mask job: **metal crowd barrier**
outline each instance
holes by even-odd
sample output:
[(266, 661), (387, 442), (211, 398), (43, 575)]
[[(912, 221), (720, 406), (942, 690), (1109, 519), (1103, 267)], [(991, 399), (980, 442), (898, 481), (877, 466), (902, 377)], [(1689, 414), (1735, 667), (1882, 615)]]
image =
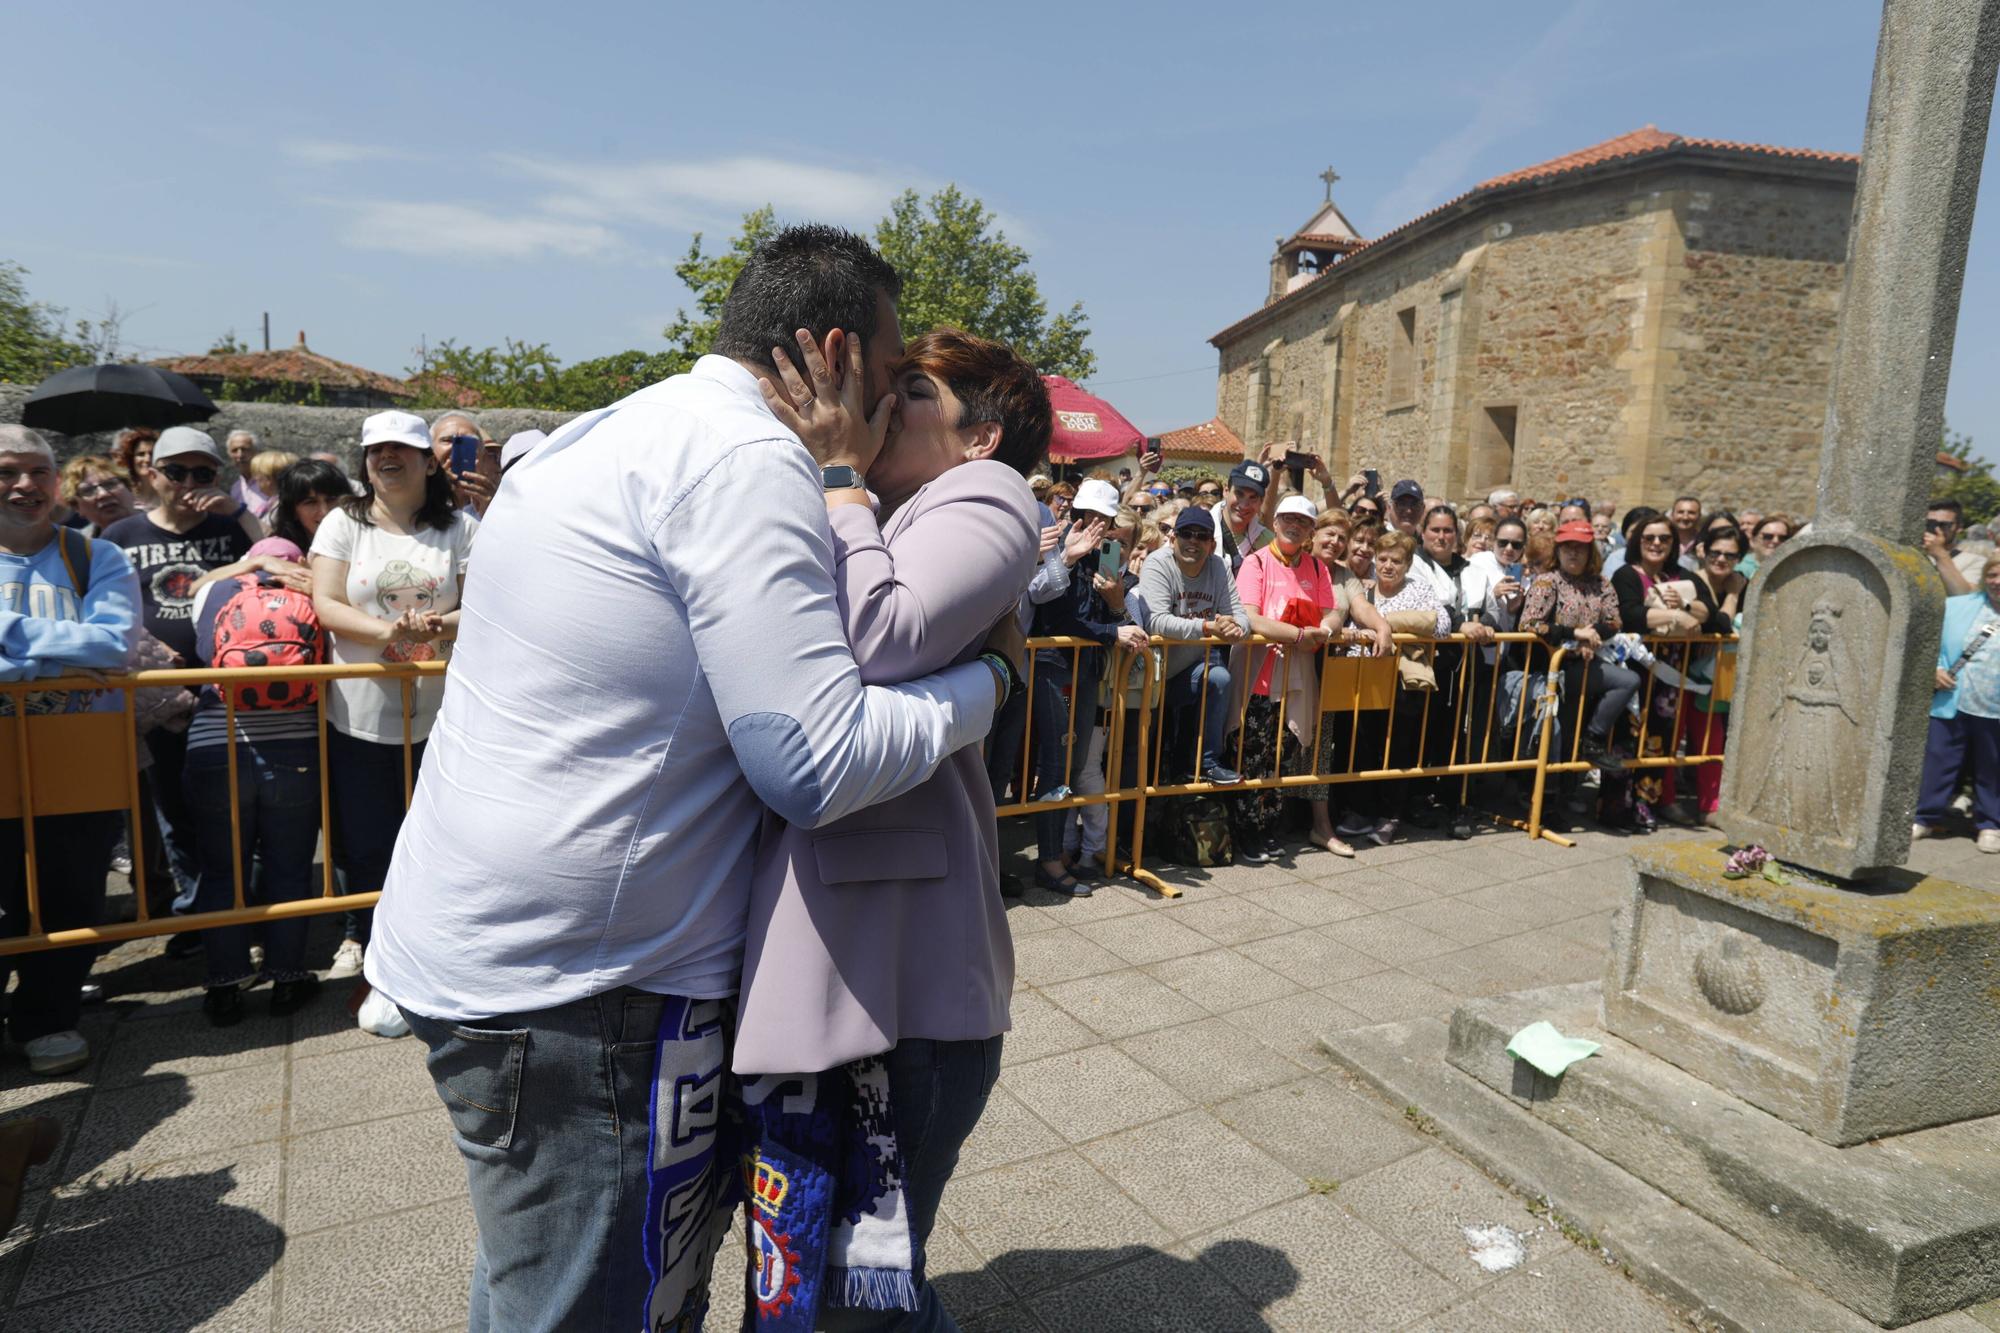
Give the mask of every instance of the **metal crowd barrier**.
[[(1341, 642), (1312, 650), (1313, 738), (1302, 765), (1283, 771), (1292, 645), (1253, 634), (1240, 639), (1153, 640), (1143, 655), (1081, 638), (1029, 638), (1026, 712), (1012, 800), (997, 807), (999, 817), (1034, 816), (1098, 806), (1107, 819), (1103, 867), (1171, 898), (1181, 891), (1143, 867), (1148, 805), (1153, 798), (1422, 779), (1459, 779), (1462, 802), (1476, 776), (1524, 772), (1533, 776), (1527, 818), (1495, 817), (1534, 836), (1571, 844), (1541, 825), (1548, 776), (1592, 767), (1579, 751), (1588, 696), (1560, 701), (1561, 672), (1573, 649), (1552, 649), (1532, 634), (1507, 632), (1487, 641), (1395, 634), (1393, 654), (1351, 657)], [(29, 931), (0, 941), (0, 956), (69, 945), (107, 945), (157, 934), (367, 908), (380, 893), (336, 893), (327, 756), (327, 690), (316, 699), (323, 879), (321, 894), (289, 903), (247, 903), (240, 806), (231, 802), (233, 906), (218, 911), (160, 916), (150, 912), (132, 692), (148, 688), (367, 678), (399, 680), (403, 707), (403, 791), (406, 808), (416, 779), (410, 707), (417, 680), (446, 673), (446, 663), (225, 669), (197, 668), (0, 683), (14, 710), (0, 719), (0, 754), (11, 747), (15, 762), (0, 761), (0, 819), (22, 819)], [(1244, 773), (1241, 783), (1222, 787), (1167, 769), (1167, 653), (1189, 647), (1220, 649), (1233, 661), (1230, 706), (1236, 771), (1247, 761), (1250, 690), (1266, 655), (1274, 652), (1275, 742), (1270, 773)], [(136, 920), (43, 933), (35, 821), (24, 817), (115, 810), (130, 814)], [(1077, 709), (1099, 705), (1074, 690), (1085, 652), (1103, 653), (1107, 680), (1103, 789), (1044, 800), (1035, 789), (1036, 682), (1043, 650), (1068, 656), (1063, 774), (1074, 774)], [(1686, 693), (1647, 673), (1642, 692), (1638, 757), (1623, 761), (1630, 767), (1689, 767), (1722, 762), (1720, 743), (1681, 746), (1689, 703)], [(1646, 636), (1656, 655), (1686, 677), (1704, 653), (1713, 654), (1712, 699), (1726, 702), (1734, 688), (1735, 636)], [(101, 690), (124, 693), (124, 712), (26, 714), (26, 698), (36, 692)], [(1398, 657), (1422, 663), (1436, 678), (1441, 651), (1459, 658), (1444, 689), (1412, 690), (1399, 683)], [(1673, 690), (1671, 740), (1647, 756), (1648, 738), (1659, 738), (1655, 690)], [(1345, 764), (1329, 768), (1320, 762), (1344, 728)], [(1130, 847), (1121, 857), (1119, 807), (1134, 811)], [(233, 689), (224, 689), (225, 727), (233, 738), (238, 707)], [(1197, 753), (1209, 706), (1203, 690), (1193, 724)], [(1136, 727), (1136, 772), (1125, 772), (1128, 731)], [(231, 790), (238, 775), (237, 745), (227, 746)], [(1415, 762), (1396, 763), (1398, 726), (1406, 729), (1401, 753)], [(1372, 733), (1363, 754), (1364, 720)], [(1418, 737), (1411, 757), (1408, 730)]]
[[(0, 819), (21, 819), (25, 856), (25, 891), (29, 929), (24, 935), (0, 939), (0, 956), (72, 945), (107, 945), (158, 934), (371, 907), (380, 899), (378, 891), (344, 895), (335, 892), (327, 760), (327, 689), (315, 691), (321, 831), (329, 850), (323, 861), (323, 892), (318, 896), (283, 903), (247, 905), (240, 801), (230, 801), (234, 906), (218, 911), (156, 917), (149, 909), (145, 850), (148, 832), (140, 797), (139, 740), (132, 721), (135, 690), (223, 684), (226, 735), (235, 737), (238, 708), (234, 687), (280, 681), (322, 682), (347, 678), (389, 678), (401, 682), (403, 725), (403, 790), (406, 809), (416, 778), (410, 722), (413, 690), (420, 677), (444, 674), (444, 662), (228, 669), (205, 668), (158, 670), (115, 676), (82, 675), (0, 683), (0, 693), (8, 697), (12, 715), (0, 717), (0, 750), (13, 749), (14, 765), (0, 764)], [(44, 933), (34, 817), (116, 810), (128, 813), (136, 916), (132, 921)], [(123, 712), (28, 714), (26, 696), (54, 691), (123, 693)], [(239, 763), (236, 743), (227, 745), (227, 782), (236, 791)]]

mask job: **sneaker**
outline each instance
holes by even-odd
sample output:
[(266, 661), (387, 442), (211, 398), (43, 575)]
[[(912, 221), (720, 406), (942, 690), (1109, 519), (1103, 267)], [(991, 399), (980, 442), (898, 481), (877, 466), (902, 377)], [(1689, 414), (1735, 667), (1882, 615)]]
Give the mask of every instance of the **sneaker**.
[(1361, 839), (1369, 837), (1377, 822), (1362, 816), (1349, 814), (1336, 826), (1334, 831), (1337, 837), (1344, 839)]
[(344, 939), (338, 947), (331, 964), (325, 975), (327, 979), (340, 979), (356, 976), (362, 972), (364, 960), (364, 947), (358, 940)]
[(1470, 815), (1462, 811), (1453, 815), (1450, 822), (1449, 833), (1452, 839), (1460, 841), (1470, 840), (1474, 835), (1474, 824)]
[(86, 982), (80, 987), (80, 1003), (84, 1005), (91, 1005), (103, 1003), (108, 996), (102, 983)]
[(1913, 823), (1911, 831), (1911, 838), (1913, 842), (1927, 839), (1933, 837), (1935, 832), (1931, 826), (1920, 823)]
[(71, 1030), (46, 1035), (26, 1042), (24, 1048), (31, 1072), (45, 1077), (67, 1073), (82, 1067), (88, 1062), (90, 1054), (88, 1042), (77, 1031)]
[(1240, 784), (1243, 780), (1240, 774), (1218, 763), (1210, 763), (1202, 769), (1202, 779), (1215, 786), (1230, 786)]
[(1979, 831), (1975, 840), (1975, 846), (1979, 852), (1991, 854), (2000, 854), (2000, 828), (1990, 828)]
[(1400, 821), (1393, 819), (1383, 819), (1368, 834), (1369, 839), (1380, 846), (1387, 846), (1396, 840), (1400, 831)]
[(1255, 866), (1268, 865), (1275, 859), (1267, 848), (1251, 843), (1246, 843), (1235, 851), (1234, 860), (1236, 864)]
[(204, 997), (202, 1007), (213, 1027), (228, 1027), (239, 1023), (243, 1016), (243, 990), (239, 984), (232, 983), (208, 988)]
[(318, 977), (309, 973), (302, 977), (274, 983), (270, 1001), (270, 1012), (275, 1016), (283, 1016), (295, 1012), (315, 997), (319, 990), (321, 983)]
[(265, 954), (263, 946), (259, 944), (251, 944), (248, 948), (248, 960), (253, 974), (261, 974), (264, 966)]
[(129, 855), (120, 854), (113, 857), (110, 864), (110, 869), (113, 874), (130, 877), (133, 870), (133, 864)]

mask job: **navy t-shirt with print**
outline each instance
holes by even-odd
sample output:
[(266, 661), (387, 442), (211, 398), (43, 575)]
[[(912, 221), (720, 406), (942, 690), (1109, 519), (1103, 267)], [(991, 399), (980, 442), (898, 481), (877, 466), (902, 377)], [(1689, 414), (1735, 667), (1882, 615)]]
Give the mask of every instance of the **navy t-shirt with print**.
[(105, 530), (102, 538), (125, 550), (138, 576), (145, 628), (192, 664), (197, 660), (193, 621), (193, 585), (204, 573), (239, 560), (248, 552), (251, 542), (236, 518), (210, 515), (187, 533), (177, 533), (156, 524), (143, 512), (118, 521)]

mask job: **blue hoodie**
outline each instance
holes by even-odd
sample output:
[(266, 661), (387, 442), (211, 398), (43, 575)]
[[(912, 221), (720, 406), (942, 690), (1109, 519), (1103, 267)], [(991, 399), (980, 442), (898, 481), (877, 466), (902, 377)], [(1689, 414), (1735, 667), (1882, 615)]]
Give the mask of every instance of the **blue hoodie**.
[[(138, 580), (124, 551), (106, 540), (90, 541), (91, 568), (85, 594), (79, 598), (62, 557), (60, 539), (51, 539), (38, 553), (26, 557), (0, 552), (0, 680), (15, 681), (62, 675), (80, 669), (119, 671), (126, 669), (137, 628)], [(29, 712), (120, 711), (123, 695), (113, 692), (58, 692), (29, 696)]]

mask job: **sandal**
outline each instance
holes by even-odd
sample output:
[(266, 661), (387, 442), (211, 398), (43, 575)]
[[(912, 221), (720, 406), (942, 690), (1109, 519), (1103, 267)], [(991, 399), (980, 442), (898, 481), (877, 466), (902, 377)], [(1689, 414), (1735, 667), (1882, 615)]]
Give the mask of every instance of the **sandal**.
[(1059, 877), (1051, 875), (1041, 864), (1037, 863), (1034, 876), (1034, 883), (1036, 887), (1071, 897), (1079, 898), (1088, 897), (1093, 893), (1092, 887), (1079, 881), (1066, 872)]
[(1330, 835), (1324, 842), (1316, 835), (1309, 833), (1307, 839), (1313, 846), (1341, 857), (1354, 858), (1357, 854), (1353, 847), (1337, 835)]

